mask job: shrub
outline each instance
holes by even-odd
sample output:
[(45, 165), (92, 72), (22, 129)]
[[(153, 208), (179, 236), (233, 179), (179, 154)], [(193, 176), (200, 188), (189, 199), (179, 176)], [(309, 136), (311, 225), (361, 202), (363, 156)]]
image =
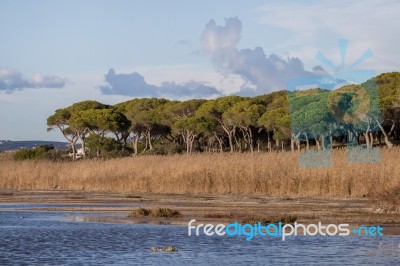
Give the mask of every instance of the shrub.
[(85, 141), (87, 147), (90, 151), (90, 157), (112, 158), (116, 158), (128, 156), (132, 154), (132, 148), (128, 147), (123, 147), (120, 142), (119, 142), (113, 138), (107, 137), (102, 137), (96, 134), (91, 134)]
[(143, 208), (139, 208), (134, 210), (128, 213), (128, 217), (144, 217), (149, 216), (149, 215), (151, 211), (148, 209)]
[(44, 159), (54, 161), (58, 161), (63, 160), (67, 157), (64, 156), (67, 155), (66, 151), (55, 150), (53, 145), (42, 145), (32, 149), (22, 149), (18, 151), (14, 154), (14, 159), (18, 161), (21, 160), (31, 160)]
[(179, 211), (168, 208), (147, 209), (144, 208), (138, 208), (128, 213), (128, 217), (137, 217), (135, 218), (142, 217), (146, 217), (151, 216), (149, 217), (166, 218), (171, 218), (178, 217), (181, 215)]
[(150, 216), (155, 217), (169, 218), (178, 217), (181, 215), (179, 211), (168, 208), (158, 208), (154, 210), (153, 209), (150, 213)]
[(50, 150), (40, 155), (37, 159), (41, 159), (48, 160), (56, 162), (57, 161), (63, 161), (70, 160), (70, 158), (67, 151), (57, 150)]
[(167, 143), (162, 143), (164, 144), (159, 143), (155, 143), (152, 150), (149, 150), (149, 149), (141, 153), (141, 154), (146, 155), (171, 155), (178, 154), (182, 153), (182, 146), (176, 143), (169, 142)]
[(28, 149), (22, 149), (16, 152), (14, 156), (14, 159), (17, 160), (31, 160), (40, 158), (46, 151), (42, 148), (38, 147), (40, 148)]

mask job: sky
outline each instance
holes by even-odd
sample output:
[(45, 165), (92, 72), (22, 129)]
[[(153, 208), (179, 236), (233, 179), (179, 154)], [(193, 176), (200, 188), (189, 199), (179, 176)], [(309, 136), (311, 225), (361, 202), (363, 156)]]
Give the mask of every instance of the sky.
[[(78, 101), (95, 100), (108, 104), (114, 104), (135, 98), (154, 97), (183, 100), (194, 98), (213, 98), (232, 94), (249, 96), (267, 93), (285, 88), (289, 79), (338, 71), (344, 71), (365, 52), (369, 55), (356, 68), (373, 70), (377, 74), (399, 70), (400, 54), (400, 36), (398, 32), (398, 15), (400, 11), (400, 2), (395, 0), (330, 1), (234, 0), (209, 1), (161, 0), (84, 0), (80, 1), (60, 0), (56, 1), (0, 0), (0, 139), (19, 140), (64, 140), (58, 131), (47, 132), (46, 119), (57, 109), (66, 107)], [(343, 39), (348, 40), (346, 57), (343, 65), (338, 42)], [(319, 57), (318, 52), (333, 63), (333, 68)]]

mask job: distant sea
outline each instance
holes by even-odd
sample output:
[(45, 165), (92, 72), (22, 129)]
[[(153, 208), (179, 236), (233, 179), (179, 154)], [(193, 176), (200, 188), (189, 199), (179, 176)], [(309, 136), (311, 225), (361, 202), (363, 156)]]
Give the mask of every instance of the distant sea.
[(52, 145), (56, 148), (61, 149), (65, 149), (67, 148), (67, 144), (66, 142), (46, 141), (38, 141), (34, 140), (30, 141), (18, 141), (4, 140), (0, 140), (0, 151), (6, 151), (24, 149), (29, 149), (43, 145)]

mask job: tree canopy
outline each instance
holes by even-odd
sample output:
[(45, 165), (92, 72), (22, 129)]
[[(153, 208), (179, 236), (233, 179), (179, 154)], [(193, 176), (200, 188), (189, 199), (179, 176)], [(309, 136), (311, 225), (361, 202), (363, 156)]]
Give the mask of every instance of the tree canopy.
[[(379, 145), (382, 137), (389, 148), (400, 139), (400, 72), (382, 74), (359, 85), (347, 85), (332, 91), (318, 88), (292, 92), (280, 91), (254, 97), (226, 96), (211, 100), (195, 99), (184, 101), (171, 101), (166, 99), (150, 98), (134, 99), (111, 106), (94, 101), (83, 101), (55, 111), (47, 120), (48, 129), (58, 128), (73, 148), (78, 139), (84, 145), (87, 137), (92, 150), (96, 145), (92, 144), (98, 142), (98, 146), (105, 150), (104, 146), (125, 149), (129, 147), (136, 154), (153, 152), (161, 147), (164, 152), (181, 150), (189, 153), (206, 151), (233, 152), (272, 150), (294, 150), (295, 143), (299, 149), (312, 147), (325, 149), (334, 145), (344, 145), (351, 142), (366, 143), (368, 147)], [(112, 142), (105, 138), (113, 138), (118, 145)], [(274, 148), (271, 139), (276, 142)]]

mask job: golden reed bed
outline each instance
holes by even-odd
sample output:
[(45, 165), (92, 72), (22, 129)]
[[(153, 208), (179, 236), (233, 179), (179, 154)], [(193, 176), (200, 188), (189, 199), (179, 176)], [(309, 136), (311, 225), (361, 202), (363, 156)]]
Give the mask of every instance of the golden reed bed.
[(78, 190), (119, 193), (152, 193), (237, 194), (253, 194), (275, 196), (327, 196), (331, 197), (362, 196), (369, 196), (392, 190), (400, 185), (400, 149), (396, 147), (390, 150), (381, 148), (382, 161), (378, 164), (347, 164), (346, 159), (346, 149), (334, 150), (334, 167), (330, 169), (302, 169), (298, 167), (297, 158), (298, 154), (289, 152), (270, 153), (214, 154), (207, 153), (191, 155), (161, 156), (144, 156), (107, 160), (87, 160), (75, 162), (24, 161), (0, 160), (0, 189), (48, 190)]

